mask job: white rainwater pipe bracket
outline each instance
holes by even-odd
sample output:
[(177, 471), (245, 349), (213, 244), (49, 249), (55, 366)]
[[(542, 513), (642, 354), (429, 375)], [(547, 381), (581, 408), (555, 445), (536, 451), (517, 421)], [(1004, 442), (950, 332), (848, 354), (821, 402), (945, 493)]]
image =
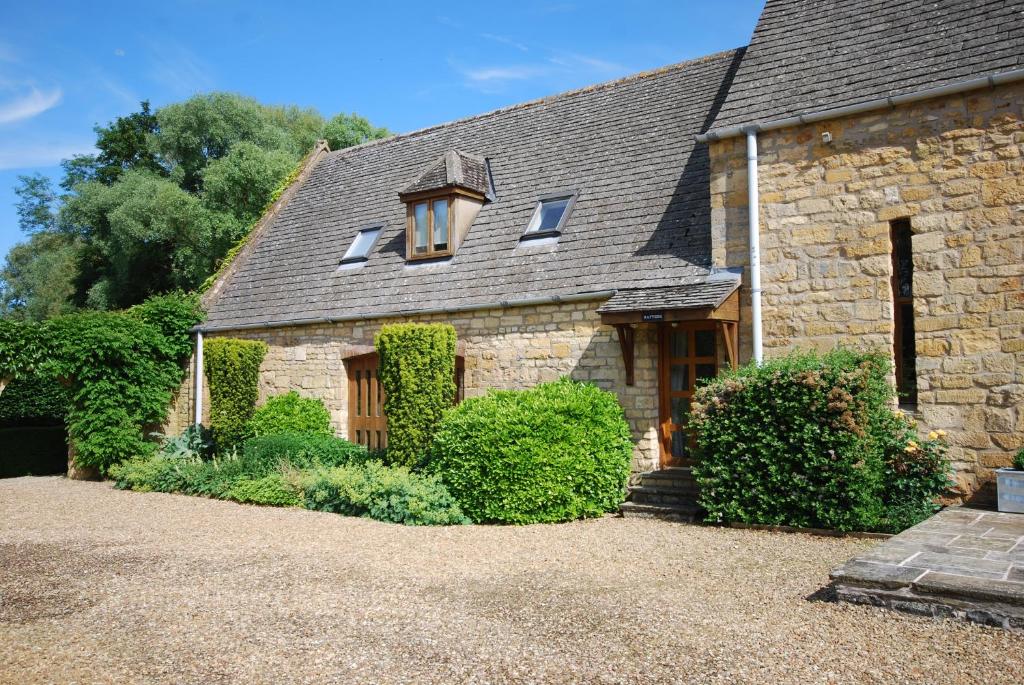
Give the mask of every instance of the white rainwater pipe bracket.
[(748, 219), (750, 286), (751, 296), (753, 360), (759, 365), (763, 359), (760, 263), (758, 163), (757, 138), (757, 129), (746, 129), (748, 184)]

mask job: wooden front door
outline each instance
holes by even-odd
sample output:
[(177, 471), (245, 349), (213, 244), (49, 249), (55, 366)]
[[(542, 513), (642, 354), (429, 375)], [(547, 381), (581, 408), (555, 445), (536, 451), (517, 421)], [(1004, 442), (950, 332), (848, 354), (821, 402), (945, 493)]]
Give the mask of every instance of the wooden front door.
[(686, 425), (696, 380), (717, 375), (718, 365), (716, 323), (712, 321), (696, 322), (680, 322), (676, 324), (661, 324), (659, 328), (659, 388), (661, 459), (662, 468), (693, 465), (691, 436), (687, 430)]

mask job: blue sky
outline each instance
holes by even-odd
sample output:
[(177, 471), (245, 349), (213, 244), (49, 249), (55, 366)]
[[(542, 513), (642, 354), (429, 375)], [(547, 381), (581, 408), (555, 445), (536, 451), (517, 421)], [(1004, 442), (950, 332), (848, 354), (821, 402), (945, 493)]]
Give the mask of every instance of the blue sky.
[(492, 3), (362, 2), (136, 2), (9, 2), (0, 13), (0, 235), (0, 256), (22, 237), (17, 225), (12, 188), (18, 175), (38, 172), (59, 177), (59, 160), (92, 149), (94, 126), (136, 110), (140, 100), (149, 99), (155, 107), (213, 90), (235, 91), (268, 103), (314, 107), (328, 117), (340, 111), (361, 113), (374, 123), (402, 132), (747, 44), (763, 2), (759, 0), (725, 0), (694, 2), (565, 2), (546, 0)]

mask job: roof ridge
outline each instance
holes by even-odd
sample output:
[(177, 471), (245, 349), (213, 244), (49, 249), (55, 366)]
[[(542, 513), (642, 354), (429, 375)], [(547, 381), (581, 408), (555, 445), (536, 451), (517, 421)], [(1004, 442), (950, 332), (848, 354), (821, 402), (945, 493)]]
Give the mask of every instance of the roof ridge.
[(699, 57), (639, 72), (622, 77), (518, 103), (424, 127), (385, 138), (377, 139), (333, 151), (330, 155), (338, 157), (345, 156), (353, 152), (403, 140), (450, 127), (520, 109), (524, 109), (593, 91), (599, 91), (640, 80), (679, 70), (683, 68), (712, 61), (733, 54), (746, 46), (735, 47)]

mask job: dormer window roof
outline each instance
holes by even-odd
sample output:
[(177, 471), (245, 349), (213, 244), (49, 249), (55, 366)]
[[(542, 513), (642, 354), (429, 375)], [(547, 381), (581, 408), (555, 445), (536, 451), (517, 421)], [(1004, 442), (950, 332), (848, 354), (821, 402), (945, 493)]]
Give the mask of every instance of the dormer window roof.
[(444, 155), (427, 165), (418, 177), (398, 194), (407, 207), (407, 259), (414, 260), (449, 257), (454, 254), (484, 202), (494, 198), (489, 167), (486, 158), (450, 149)]
[(483, 157), (455, 150), (449, 150), (440, 158), (431, 163), (416, 179), (399, 193), (403, 200), (410, 196), (456, 189), (481, 196), (487, 199), (493, 199), (487, 160)]

